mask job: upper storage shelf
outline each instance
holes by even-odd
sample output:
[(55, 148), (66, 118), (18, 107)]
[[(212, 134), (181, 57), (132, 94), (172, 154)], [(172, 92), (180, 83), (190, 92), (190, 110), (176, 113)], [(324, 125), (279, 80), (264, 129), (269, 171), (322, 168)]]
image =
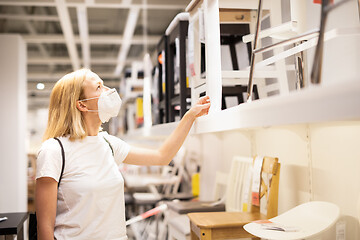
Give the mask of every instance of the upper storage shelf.
[[(336, 21), (329, 25), (324, 34), (325, 49), (324, 47), (323, 81), (319, 84), (312, 84), (306, 78), (303, 85), (295, 86), (295, 73), (301, 72), (299, 66), (295, 66), (300, 54), (304, 53), (305, 64), (300, 64), (304, 74), (297, 74), (296, 78), (300, 75), (309, 77), (312, 57), (317, 42), (318, 32), (307, 36), (299, 42), (289, 44), (285, 46), (283, 41), (275, 39), (276, 48), (272, 49), (272, 56), (259, 56), (254, 73), (255, 83), (264, 89), (269, 87), (272, 82), (278, 82), (279, 93), (263, 94), (259, 100), (248, 102), (223, 110), (221, 106), (223, 86), (228, 86), (232, 87), (245, 79), (245, 87), (249, 76), (249, 68), (244, 68), (237, 70), (225, 70), (221, 69), (220, 34), (220, 29), (213, 27), (221, 24), (219, 14), (223, 9), (230, 12), (232, 6), (238, 15), (244, 10), (236, 4), (222, 5), (229, 2), (236, 3), (253, 3), (258, 1), (206, 0), (202, 1), (193, 0), (186, 10), (190, 13), (189, 28), (188, 41), (189, 45), (189, 64), (193, 63), (194, 70), (189, 77), (191, 88), (191, 100), (194, 105), (201, 93), (205, 92), (210, 97), (212, 106), (208, 115), (197, 119), (190, 134), (199, 134), (235, 130), (245, 130), (273, 126), (341, 121), (360, 121), (360, 83), (358, 50), (359, 46), (360, 28), (357, 17), (355, 22), (350, 20), (345, 29)], [(169, 135), (177, 126), (176, 122), (139, 130), (130, 134), (132, 137), (150, 139), (162, 139)], [(260, 38), (281, 33), (292, 34), (294, 29), (299, 29), (299, 22), (292, 21), (284, 24), (270, 24), (271, 28), (260, 33)], [(203, 37), (205, 40), (206, 75), (202, 71), (201, 64)], [(333, 20), (347, 16), (349, 10), (345, 8), (334, 13)], [(312, 4), (304, 5), (304, 13), (315, 11), (317, 7)], [(276, 16), (280, 8), (270, 8), (270, 18)], [(299, 31), (299, 36), (303, 37), (303, 31)], [(287, 84), (284, 92), (281, 86)], [(245, 37), (245, 42), (252, 39)], [(248, 5), (245, 9), (255, 7)], [(305, 2), (298, 0), (299, 5)], [(237, 24), (248, 24), (243, 21)], [(264, 81), (268, 78), (275, 81)], [(209, 21), (216, 19), (215, 23)], [(276, 65), (281, 61), (281, 66)], [(335, 15), (340, 11), (341, 15)]]
[(194, 125), (193, 133), (199, 134), (202, 133), (251, 128), (284, 125), (307, 123), (335, 121), (360, 120), (360, 79), (354, 79), (326, 86), (314, 86), (311, 88), (292, 93), (286, 96), (276, 96), (244, 104), (199, 118)]
[[(199, 134), (240, 129), (247, 129), (263, 127), (321, 122), (338, 121), (349, 121), (353, 120), (360, 121), (360, 79), (353, 79), (325, 86), (316, 86), (293, 93), (286, 96), (275, 96), (243, 104), (218, 112), (213, 113), (197, 119), (190, 134)], [(141, 128), (128, 134), (128, 138), (137, 138), (161, 140), (168, 136), (177, 127), (177, 122), (172, 123), (157, 125), (147, 129)]]

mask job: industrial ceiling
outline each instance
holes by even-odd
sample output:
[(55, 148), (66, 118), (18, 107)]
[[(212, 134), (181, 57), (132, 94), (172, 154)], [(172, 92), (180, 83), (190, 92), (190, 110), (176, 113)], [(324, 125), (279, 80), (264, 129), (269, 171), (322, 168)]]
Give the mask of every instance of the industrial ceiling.
[[(102, 78), (106, 84), (115, 87), (119, 86), (119, 82), (125, 70), (130, 66), (133, 61), (142, 61), (146, 52), (153, 54), (159, 40), (174, 17), (185, 9), (190, 0), (178, 0), (174, 1), (164, 0), (39, 0), (35, 1), (23, 0), (0, 0), (0, 33), (15, 34), (21, 34), (27, 45), (27, 61), (28, 103), (29, 109), (34, 109), (47, 107), (49, 95), (55, 82), (67, 73), (82, 67), (90, 68)], [(44, 89), (37, 89), (37, 83), (44, 83)]]

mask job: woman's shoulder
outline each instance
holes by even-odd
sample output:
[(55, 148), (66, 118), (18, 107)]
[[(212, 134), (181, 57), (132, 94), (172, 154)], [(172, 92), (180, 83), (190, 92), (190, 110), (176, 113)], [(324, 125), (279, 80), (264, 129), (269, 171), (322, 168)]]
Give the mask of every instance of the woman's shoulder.
[(124, 144), (125, 142), (123, 140), (116, 136), (109, 134), (107, 133), (109, 132), (103, 131), (101, 132), (99, 132), (99, 136), (103, 137), (106, 140), (113, 144), (113, 143), (116, 144)]
[(107, 139), (116, 139), (117, 137), (110, 134), (106, 131), (101, 131), (100, 133), (99, 131), (99, 136), (100, 136)]
[(41, 148), (42, 149), (53, 149), (57, 148), (58, 147), (56, 146), (60, 144), (58, 143), (57, 142), (54, 138), (51, 138), (46, 140), (42, 143)]
[[(60, 145), (58, 141), (54, 138), (50, 138), (50, 139), (45, 140), (42, 144), (40, 148), (39, 152), (44, 150), (49, 151), (58, 151), (60, 147)], [(60, 140), (63, 145), (65, 143), (69, 140), (65, 137), (59, 137), (58, 139)]]

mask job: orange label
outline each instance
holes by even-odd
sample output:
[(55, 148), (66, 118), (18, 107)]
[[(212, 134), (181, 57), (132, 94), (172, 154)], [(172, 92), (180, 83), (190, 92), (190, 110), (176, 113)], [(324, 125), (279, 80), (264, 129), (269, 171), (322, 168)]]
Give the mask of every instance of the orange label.
[(260, 198), (259, 193), (255, 192), (252, 192), (252, 204), (256, 206), (260, 206)]
[[(322, 0), (313, 0), (313, 3), (320, 4), (322, 3)], [(330, 0), (330, 3), (333, 4), (334, 0)]]

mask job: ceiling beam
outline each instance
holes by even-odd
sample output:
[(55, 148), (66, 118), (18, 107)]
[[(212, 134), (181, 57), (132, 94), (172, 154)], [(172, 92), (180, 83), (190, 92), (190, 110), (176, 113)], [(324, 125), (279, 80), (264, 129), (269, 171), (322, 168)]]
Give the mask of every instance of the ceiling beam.
[[(36, 82), (41, 81), (45, 83), (48, 82), (53, 82), (58, 80), (68, 73), (69, 72), (60, 72), (56, 73), (28, 73), (27, 75), (27, 79), (29, 83), (32, 82)], [(108, 79), (118, 79), (119, 77), (113, 74), (115, 73), (111, 72), (97, 72), (97, 74), (101, 77), (99, 78)]]
[(54, 15), (53, 16), (41, 15), (36, 15), (18, 14), (0, 14), (0, 19), (17, 20), (37, 21), (59, 21), (59, 17)]
[[(32, 23), (28, 22), (30, 21), (25, 21), (24, 24), (26, 28), (29, 32), (31, 34), (36, 36), (37, 34), (37, 32), (35, 28)], [(47, 51), (44, 46), (40, 43), (37, 43), (37, 46), (39, 50), (43, 57), (48, 58), (49, 56), (48, 52)], [(24, 8), (17, 8), (17, 10), (16, 10), (19, 14), (24, 15), (26, 14), (26, 12)]]
[(73, 69), (75, 70), (80, 68), (80, 65), (74, 37), (73, 31), (69, 14), (67, 5), (66, 4), (65, 0), (55, 0), (56, 6), (57, 11), (60, 19), (60, 23), (63, 33), (65, 37), (66, 44), (68, 51), (72, 64)]
[[(44, 83), (45, 87), (46, 88), (42, 90), (38, 90), (37, 87), (38, 82), (34, 82), (36, 81), (32, 82), (29, 82), (27, 85), (27, 92), (30, 93), (37, 93), (37, 92), (45, 94), (46, 93), (50, 93), (54, 86), (56, 82), (55, 81), (51, 82), (46, 82)], [(106, 86), (117, 87), (119, 86), (119, 81), (117, 80), (104, 80), (104, 83)]]
[(130, 9), (127, 20), (123, 36), (123, 41), (121, 47), (119, 51), (117, 62), (117, 65), (115, 69), (114, 74), (119, 77), (121, 73), (125, 64), (125, 61), (131, 46), (131, 41), (133, 37), (135, 29), (139, 14), (140, 10), (140, 9), (135, 7)]
[[(71, 62), (70, 58), (66, 57), (51, 57), (46, 59), (41, 57), (28, 57), (27, 62), (27, 64), (34, 65), (52, 65), (56, 64), (57, 65), (69, 65), (72, 63)], [(117, 58), (111, 57), (99, 57), (95, 58), (93, 56), (91, 59), (91, 63), (93, 66), (96, 65), (116, 65), (117, 63)], [(131, 63), (131, 62), (140, 60), (142, 58), (127, 58), (125, 62), (127, 64)], [(79, 62), (82, 62), (81, 58)]]
[(90, 51), (89, 36), (88, 23), (87, 14), (87, 10), (85, 6), (78, 6), (77, 9), (78, 25), (80, 38), (81, 42), (82, 50), (83, 63), (83, 67), (88, 68), (90, 68)]
[(122, 0), (122, 4), (125, 5), (130, 5), (132, 1), (133, 0)]
[[(34, 44), (41, 43), (60, 43), (58, 44), (66, 43), (65, 37), (61, 34), (43, 34), (31, 35), (23, 34), (22, 36), (26, 43)], [(89, 35), (89, 44), (103, 44), (116, 45), (120, 45), (124, 42), (124, 38), (120, 35)], [(158, 43), (161, 38), (160, 34), (155, 36), (147, 36), (147, 43), (150, 45), (154, 45), (158, 44)], [(144, 44), (143, 36), (132, 36), (134, 37), (130, 40), (132, 45), (139, 45)], [(74, 40), (76, 44), (81, 44), (80, 36), (74, 36)]]
[[(73, 7), (84, 6), (84, 5), (89, 8), (108, 8), (125, 9), (134, 7), (137, 8), (141, 8), (145, 7), (141, 4), (118, 3), (102, 3), (94, 2), (93, 4), (83, 3), (78, 3), (74, 2), (72, 3), (67, 3), (68, 8), (69, 7)], [(55, 3), (51, 1), (12, 1), (14, 0), (6, 1), (2, 0), (1, 2), (0, 0), (0, 5), (7, 6), (33, 6), (52, 7), (56, 7)], [(186, 6), (178, 4), (147, 4), (146, 7), (147, 9), (166, 10), (172, 9), (177, 10), (183, 10)]]
[(50, 65), (54, 64), (61, 65), (66, 65), (71, 64), (71, 62), (70, 58), (66, 57), (52, 57), (47, 59), (40, 57), (29, 57), (28, 55), (27, 64), (34, 65)]

